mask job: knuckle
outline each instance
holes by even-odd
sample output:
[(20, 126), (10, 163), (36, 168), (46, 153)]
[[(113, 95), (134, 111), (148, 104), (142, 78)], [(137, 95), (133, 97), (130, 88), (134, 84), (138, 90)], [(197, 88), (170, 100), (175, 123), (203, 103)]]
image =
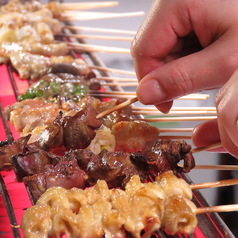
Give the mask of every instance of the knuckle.
[(170, 80), (169, 80), (171, 85), (168, 85), (172, 88), (171, 89), (176, 91), (179, 92), (180, 95), (185, 95), (194, 92), (194, 82), (189, 73), (189, 71), (185, 70), (181, 70), (182, 67), (176, 67), (170, 74)]

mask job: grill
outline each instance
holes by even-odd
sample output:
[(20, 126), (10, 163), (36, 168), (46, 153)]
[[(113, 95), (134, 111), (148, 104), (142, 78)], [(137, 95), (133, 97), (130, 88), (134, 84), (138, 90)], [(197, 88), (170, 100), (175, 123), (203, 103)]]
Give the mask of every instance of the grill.
[[(24, 237), (19, 226), (23, 214), (25, 209), (35, 203), (30, 193), (23, 183), (16, 183), (14, 180), (14, 171), (4, 171), (0, 173), (0, 236), (1, 238), (11, 238), (9, 237), (17, 238)], [(1, 129), (0, 140), (10, 143), (15, 139), (18, 138), (18, 135), (12, 126), (7, 121), (3, 114), (3, 109), (6, 105), (14, 103), (18, 95), (22, 93), (28, 88), (31, 83), (30, 81), (23, 81), (19, 79), (13, 68), (9, 65), (0, 65), (1, 78), (0, 97), (1, 95), (0, 108), (0, 125)], [(189, 235), (177, 234), (173, 236), (167, 234), (163, 231), (157, 231), (154, 237), (164, 238), (166, 237), (170, 238), (175, 237), (203, 238), (207, 237), (222, 238), (230, 238), (234, 237), (226, 225), (216, 213), (209, 214), (201, 214), (197, 215), (198, 221), (198, 225), (193, 235)], [(97, 66), (104, 66), (104, 64), (94, 53), (86, 52), (80, 55), (88, 62)], [(207, 207), (209, 205), (199, 191), (193, 191), (193, 201), (197, 207)], [(180, 176), (190, 184), (192, 184), (191, 178), (184, 174), (180, 174)], [(99, 71), (101, 76), (110, 76), (109, 72)], [(122, 89), (115, 86), (108, 89), (114, 91), (121, 91)], [(75, 52), (70, 52), (76, 57)], [(79, 43), (85, 43), (81, 39)]]

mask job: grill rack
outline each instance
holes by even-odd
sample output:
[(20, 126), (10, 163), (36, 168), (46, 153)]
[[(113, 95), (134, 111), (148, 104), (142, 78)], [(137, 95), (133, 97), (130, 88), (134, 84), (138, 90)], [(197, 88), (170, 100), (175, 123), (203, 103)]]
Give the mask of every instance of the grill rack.
[[(159, 230), (152, 236), (159, 238), (207, 238), (211, 237), (216, 238), (235, 238), (224, 222), (217, 213), (213, 213), (209, 214), (201, 214), (197, 215), (198, 221), (198, 226), (196, 230), (193, 235), (188, 235), (180, 234), (170, 235), (163, 231)], [(10, 223), (12, 232), (10, 237), (17, 238), (23, 238), (16, 217), (15, 209), (13, 205), (11, 196), (9, 195), (8, 186), (4, 180), (4, 175), (0, 171), (0, 198), (2, 196), (7, 213)], [(6, 137), (6, 142), (10, 143), (14, 141), (14, 138), (11, 126), (10, 127), (3, 113), (3, 105), (0, 99), (0, 121), (5, 132)], [(6, 65), (8, 75), (15, 99), (19, 96), (19, 91), (14, 73), (14, 70), (11, 65)], [(81, 55), (86, 61), (90, 61), (95, 65), (105, 67), (104, 63), (92, 52), (85, 52)], [(193, 201), (197, 207), (206, 207), (210, 206), (199, 191), (193, 191)], [(185, 180), (189, 184), (194, 184), (190, 178), (187, 174), (179, 174), (179, 176)], [(31, 195), (31, 192), (24, 186), (27, 192), (30, 200), (33, 205), (34, 203), (34, 199)], [(109, 77), (111, 75), (107, 72), (103, 71), (99, 71), (100, 75), (105, 77)], [(109, 89), (113, 91), (118, 91), (122, 90), (120, 87), (114, 86)], [(76, 40), (81, 43), (85, 43), (85, 40)], [(0, 231), (0, 237), (3, 237), (5, 234)], [(71, 51), (71, 53), (75, 58), (76, 56), (75, 52)], [(5, 95), (0, 95), (1, 98)], [(67, 25), (71, 25), (69, 22)], [(75, 33), (73, 30), (71, 33)], [(29, 81), (29, 85), (32, 83)], [(0, 218), (2, 216), (0, 213)]]

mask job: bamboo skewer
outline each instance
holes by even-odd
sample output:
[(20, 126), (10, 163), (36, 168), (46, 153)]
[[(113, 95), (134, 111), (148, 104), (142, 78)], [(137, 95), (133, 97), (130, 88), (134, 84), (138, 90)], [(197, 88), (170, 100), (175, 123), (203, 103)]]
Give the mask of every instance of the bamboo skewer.
[(134, 72), (123, 70), (116, 69), (110, 68), (99, 66), (92, 65), (88, 65), (88, 67), (92, 69), (96, 69), (102, 71), (111, 72), (127, 75), (136, 76), (136, 73)]
[[(172, 111), (216, 111), (216, 108), (214, 107), (173, 107), (169, 110)], [(133, 111), (157, 111), (159, 110), (155, 107), (137, 107), (137, 106), (132, 108)]]
[[(206, 116), (208, 117), (172, 117), (154, 118), (147, 118), (141, 119), (148, 122), (163, 121), (192, 121), (203, 120), (207, 120), (216, 119), (216, 117), (210, 117)], [(98, 118), (100, 118), (109, 114), (115, 111), (131, 104), (138, 101), (138, 98), (136, 97), (132, 98), (131, 98), (124, 102), (114, 107), (104, 111), (104, 112), (98, 114), (97, 117)], [(108, 95), (113, 94), (115, 93), (113, 92), (108, 92)], [(106, 94), (106, 92), (103, 92), (103, 94)], [(125, 92), (120, 92), (123, 93)]]
[(121, 30), (115, 29), (99, 28), (88, 27), (74, 26), (63, 26), (63, 29), (75, 30), (82, 31), (97, 32), (112, 33), (117, 34), (121, 34), (134, 35), (132, 36), (136, 35), (136, 31)]
[(138, 86), (138, 83), (127, 83), (129, 82), (121, 83), (122, 82), (118, 83), (114, 82), (116, 83), (101, 83), (102, 86), (113, 86), (128, 87), (133, 87)]
[[(208, 115), (208, 114), (212, 115), (216, 115), (216, 112), (212, 111), (171, 111), (165, 115)], [(146, 115), (144, 114), (149, 115), (163, 115), (165, 114), (159, 111), (160, 110), (154, 111), (145, 111), (141, 110), (143, 111), (136, 111), (132, 113), (135, 115)]]
[(193, 209), (194, 214), (200, 214), (204, 213), (219, 212), (223, 212), (238, 211), (238, 204), (234, 204), (229, 205), (225, 205), (209, 207), (205, 207)]
[(222, 147), (222, 146), (221, 142), (217, 142), (219, 143), (215, 143), (211, 145), (202, 147), (195, 148), (191, 150), (191, 153), (195, 153), (204, 151), (218, 148)]
[(235, 170), (234, 171), (238, 170), (238, 166), (236, 165), (196, 165), (194, 169), (207, 169), (212, 170), (210, 169), (215, 170), (233, 170), (231, 171)]
[(67, 42), (68, 46), (69, 44), (69, 49), (82, 52), (100, 52), (113, 53), (117, 53), (130, 54), (130, 51), (131, 50), (122, 48), (114, 47), (101, 46), (95, 45), (85, 44), (79, 43)]
[(94, 35), (77, 34), (59, 34), (56, 36), (62, 36), (71, 38), (82, 39), (91, 39), (108, 40), (125, 41), (132, 41), (133, 39), (133, 37), (120, 37), (116, 36)]
[(169, 139), (174, 140), (172, 139), (177, 140), (191, 140), (191, 136), (179, 135), (171, 135), (163, 136), (159, 135), (158, 138), (159, 139)]
[(238, 185), (238, 179), (236, 178), (234, 179), (222, 180), (218, 181), (202, 183), (198, 184), (191, 184), (190, 187), (192, 190), (199, 189), (213, 188), (217, 187), (221, 187), (234, 185)]
[(96, 117), (98, 119), (105, 116), (106, 115), (112, 112), (121, 108), (121, 106), (124, 107), (133, 103), (139, 100), (136, 98), (138, 97), (134, 98), (133, 98), (122, 103), (114, 107), (104, 111), (104, 112), (98, 114)]
[[(134, 97), (136, 96), (136, 92), (122, 91), (116, 91), (118, 92), (110, 91), (101, 92), (99, 91), (95, 91), (95, 95), (97, 92), (99, 96), (100, 94), (109, 95), (116, 95), (114, 94), (120, 95), (124, 95), (128, 97)], [(201, 94), (203, 95), (199, 94), (190, 94), (185, 97), (181, 97), (175, 100), (203, 100), (207, 99), (208, 96), (209, 98), (209, 95)], [(93, 92), (92, 90), (91, 92)]]
[(137, 82), (137, 79), (135, 78), (125, 78), (111, 77), (96, 77), (97, 80), (102, 81), (112, 81), (127, 82)]
[(80, 21), (91, 20), (104, 19), (111, 18), (128, 17), (140, 16), (144, 15), (144, 12), (136, 12), (120, 13), (116, 13), (98, 12), (78, 11), (72, 12), (74, 11), (64, 11), (63, 14), (61, 14), (60, 20), (65, 22), (70, 21)]
[(184, 132), (192, 132), (193, 130), (193, 128), (159, 128), (160, 133), (172, 133), (170, 132), (174, 133), (181, 132), (179, 133)]
[(205, 116), (201, 117), (167, 117), (151, 118), (145, 118), (139, 119), (144, 121), (147, 122), (170, 122), (187, 121), (203, 121), (216, 119), (218, 117), (210, 116)]
[(112, 1), (108, 2), (88, 2), (66, 3), (61, 3), (62, 8), (65, 10), (81, 10), (97, 8), (108, 7), (116, 6), (120, 3), (117, 1)]

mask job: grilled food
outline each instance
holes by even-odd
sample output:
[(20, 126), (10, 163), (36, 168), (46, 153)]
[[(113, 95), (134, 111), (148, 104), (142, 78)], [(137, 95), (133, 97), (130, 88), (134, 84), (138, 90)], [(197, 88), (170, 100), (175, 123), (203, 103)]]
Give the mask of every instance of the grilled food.
[[(192, 234), (197, 224), (197, 219), (193, 211), (195, 205), (191, 202), (192, 194), (190, 187), (185, 181), (174, 176), (172, 172), (169, 171), (162, 174), (156, 178), (155, 182), (141, 183), (139, 177), (136, 175), (128, 182), (124, 191), (119, 189), (109, 189), (105, 181), (99, 180), (96, 185), (88, 189), (84, 190), (74, 188), (69, 190), (64, 189), (60, 187), (53, 187), (45, 192), (37, 202), (35, 206), (28, 208), (24, 215), (21, 226), (24, 233), (24, 237), (38, 238), (47, 237), (50, 235), (60, 237), (64, 234), (69, 238), (80, 237), (82, 238), (125, 237), (127, 232), (133, 237), (137, 238), (141, 237), (141, 233), (145, 228), (144, 238), (149, 238), (157, 229), (164, 228), (170, 233), (174, 234), (177, 232), (188, 234)], [(174, 187), (174, 182), (176, 185), (176, 189), (170, 189)]]

